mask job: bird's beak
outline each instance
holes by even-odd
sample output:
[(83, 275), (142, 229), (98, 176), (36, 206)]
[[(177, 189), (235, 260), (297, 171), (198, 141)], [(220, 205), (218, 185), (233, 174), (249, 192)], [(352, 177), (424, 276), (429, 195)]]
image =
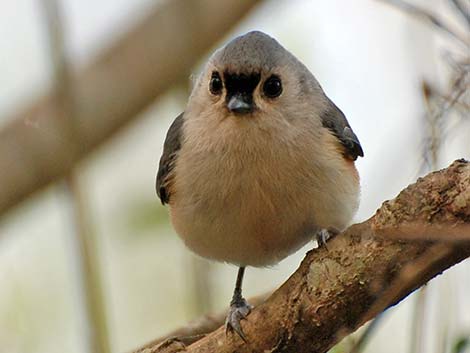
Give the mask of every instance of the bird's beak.
[(227, 104), (227, 108), (232, 112), (238, 114), (244, 114), (251, 113), (253, 110), (253, 104), (251, 100), (247, 97), (243, 95), (239, 94), (236, 94), (231, 97), (230, 98)]

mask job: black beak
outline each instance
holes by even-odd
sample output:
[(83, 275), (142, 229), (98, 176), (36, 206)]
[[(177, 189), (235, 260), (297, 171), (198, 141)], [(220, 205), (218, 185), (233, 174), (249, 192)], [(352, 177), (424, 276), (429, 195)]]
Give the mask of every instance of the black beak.
[(253, 110), (253, 103), (251, 97), (248, 97), (244, 95), (238, 94), (236, 94), (229, 98), (227, 105), (227, 108), (232, 112), (236, 114), (244, 114), (251, 113)]

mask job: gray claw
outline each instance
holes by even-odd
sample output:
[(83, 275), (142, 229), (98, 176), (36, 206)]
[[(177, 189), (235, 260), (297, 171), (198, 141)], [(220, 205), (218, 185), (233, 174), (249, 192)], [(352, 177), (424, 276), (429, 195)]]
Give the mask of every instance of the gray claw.
[(315, 238), (317, 242), (318, 246), (318, 248), (324, 247), (328, 250), (326, 246), (327, 241), (330, 237), (330, 234), (328, 230), (324, 229), (322, 229), (315, 234)]
[(225, 324), (226, 330), (226, 334), (231, 330), (235, 331), (243, 340), (243, 341), (247, 342), (247, 339), (241, 327), (240, 322), (241, 320), (245, 319), (250, 312), (252, 307), (247, 303), (245, 299), (241, 299), (231, 303), (229, 312), (226, 318)]

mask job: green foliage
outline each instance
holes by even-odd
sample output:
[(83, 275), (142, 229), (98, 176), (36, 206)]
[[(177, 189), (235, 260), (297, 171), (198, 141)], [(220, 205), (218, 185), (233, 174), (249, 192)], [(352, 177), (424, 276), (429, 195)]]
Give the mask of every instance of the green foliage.
[(462, 353), (466, 352), (466, 348), (469, 348), (470, 350), (470, 336), (461, 336), (463, 337), (458, 337), (455, 341), (451, 352), (454, 353)]

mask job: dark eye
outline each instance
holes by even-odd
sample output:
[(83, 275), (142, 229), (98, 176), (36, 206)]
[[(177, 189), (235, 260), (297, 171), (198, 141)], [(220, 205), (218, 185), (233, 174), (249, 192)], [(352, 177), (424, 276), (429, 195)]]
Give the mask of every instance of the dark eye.
[(210, 91), (213, 95), (217, 95), (221, 94), (223, 88), (223, 84), (219, 74), (218, 72), (213, 72), (211, 77), (209, 87)]
[(272, 75), (272, 76), (268, 78), (265, 82), (263, 86), (263, 91), (266, 96), (270, 98), (275, 98), (279, 96), (282, 92), (282, 84), (280, 79), (278, 76)]

